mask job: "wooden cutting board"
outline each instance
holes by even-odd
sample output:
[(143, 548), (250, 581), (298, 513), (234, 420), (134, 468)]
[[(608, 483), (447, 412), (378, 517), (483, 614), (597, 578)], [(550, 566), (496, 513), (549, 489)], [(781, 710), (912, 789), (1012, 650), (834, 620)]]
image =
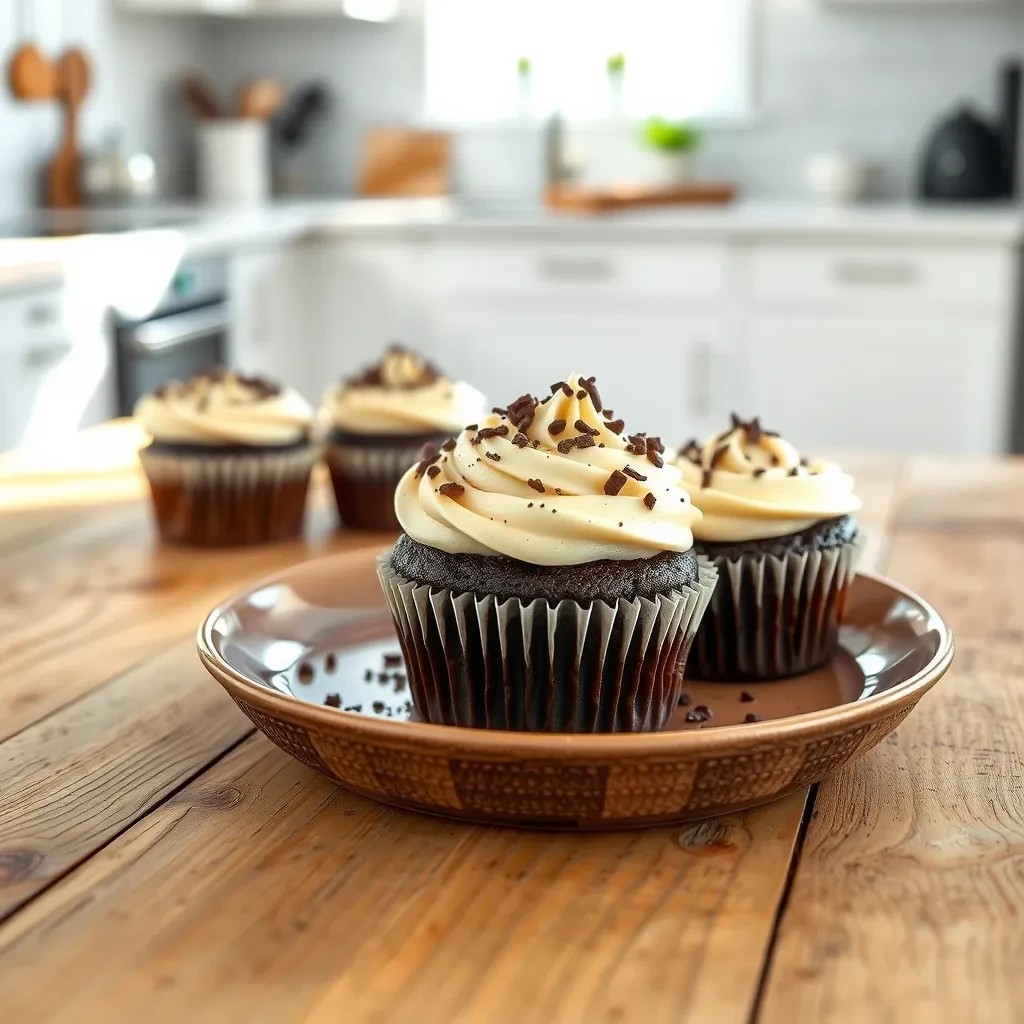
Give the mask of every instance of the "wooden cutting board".
[(625, 184), (600, 188), (586, 188), (568, 185), (555, 186), (549, 189), (546, 197), (548, 206), (555, 209), (579, 212), (596, 213), (648, 206), (710, 204), (722, 205), (732, 202), (738, 194), (738, 188), (734, 183), (709, 181), (683, 184), (669, 187)]
[(451, 188), (452, 137), (449, 133), (441, 132), (417, 131), (401, 128), (373, 128), (365, 134), (361, 149), (358, 194), (365, 197), (388, 196), (437, 196), (449, 193)]

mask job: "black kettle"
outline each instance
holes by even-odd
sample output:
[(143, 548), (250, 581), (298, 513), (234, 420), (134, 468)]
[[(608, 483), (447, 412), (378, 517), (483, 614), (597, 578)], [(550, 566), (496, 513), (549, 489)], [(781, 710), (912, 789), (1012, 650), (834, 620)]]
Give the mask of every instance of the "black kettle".
[(1020, 64), (1012, 63), (1003, 67), (1000, 78), (1000, 114), (996, 125), (987, 124), (966, 102), (935, 127), (926, 144), (920, 168), (919, 194), (922, 199), (955, 201), (988, 200), (1009, 197), (1015, 190), (1017, 132), (1020, 92)]

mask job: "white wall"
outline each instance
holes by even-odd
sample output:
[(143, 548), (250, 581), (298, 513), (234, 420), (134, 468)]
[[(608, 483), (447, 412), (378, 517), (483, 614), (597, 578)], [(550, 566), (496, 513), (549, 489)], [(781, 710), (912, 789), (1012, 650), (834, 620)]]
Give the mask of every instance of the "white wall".
[[(1001, 57), (1024, 53), (1024, 2), (967, 3), (961, 8), (860, 9), (829, 6), (822, 0), (753, 0), (756, 6), (759, 109), (753, 125), (710, 130), (703, 159), (705, 172), (741, 180), (751, 195), (790, 196), (802, 192), (802, 163), (814, 151), (844, 145), (885, 165), (880, 190), (887, 195), (907, 195), (920, 143), (930, 121), (962, 95), (992, 109), (995, 68)], [(216, 23), (217, 70), (225, 84), (259, 71), (278, 74), (291, 83), (320, 76), (332, 83), (341, 100), (314, 153), (314, 181), (321, 192), (350, 188), (358, 139), (364, 126), (378, 120), (415, 120), (420, 111), (421, 51), (421, 0), (402, 0), (402, 19), (390, 25), (372, 25), (340, 19)], [(633, 131), (624, 133), (625, 145), (632, 145)]]
[[(70, 44), (85, 46), (93, 64), (93, 85), (83, 110), (83, 143), (96, 144), (110, 127), (123, 127), (127, 144), (148, 150), (160, 159), (170, 193), (178, 193), (188, 184), (191, 162), (190, 126), (174, 84), (184, 68), (210, 63), (209, 35), (198, 20), (126, 16), (113, 11), (113, 0), (0, 0), (0, 58), (4, 62), (29, 29), (51, 57)], [(12, 100), (5, 83), (0, 88), (0, 215), (23, 209), (37, 202), (39, 173), (55, 149), (61, 132), (57, 103), (26, 104)], [(25, 10), (33, 12), (28, 24), (22, 23)]]

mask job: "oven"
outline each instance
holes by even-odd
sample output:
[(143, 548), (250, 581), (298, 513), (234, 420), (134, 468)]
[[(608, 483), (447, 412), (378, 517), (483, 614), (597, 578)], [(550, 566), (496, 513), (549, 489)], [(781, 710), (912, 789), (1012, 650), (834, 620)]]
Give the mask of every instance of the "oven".
[(184, 380), (207, 368), (225, 365), (230, 324), (227, 291), (227, 261), (219, 257), (186, 260), (178, 269), (161, 299), (145, 318), (134, 320), (116, 316), (113, 323), (119, 412), (129, 416), (139, 398), (171, 380)]

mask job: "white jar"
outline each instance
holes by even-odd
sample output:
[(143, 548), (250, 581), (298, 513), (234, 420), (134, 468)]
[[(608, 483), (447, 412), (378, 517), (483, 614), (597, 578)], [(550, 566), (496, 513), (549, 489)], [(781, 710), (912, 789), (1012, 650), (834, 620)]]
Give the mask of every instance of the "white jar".
[(270, 192), (269, 133), (267, 121), (259, 119), (224, 119), (201, 120), (197, 125), (197, 167), (200, 198), (207, 202), (221, 204), (257, 204), (267, 200)]

